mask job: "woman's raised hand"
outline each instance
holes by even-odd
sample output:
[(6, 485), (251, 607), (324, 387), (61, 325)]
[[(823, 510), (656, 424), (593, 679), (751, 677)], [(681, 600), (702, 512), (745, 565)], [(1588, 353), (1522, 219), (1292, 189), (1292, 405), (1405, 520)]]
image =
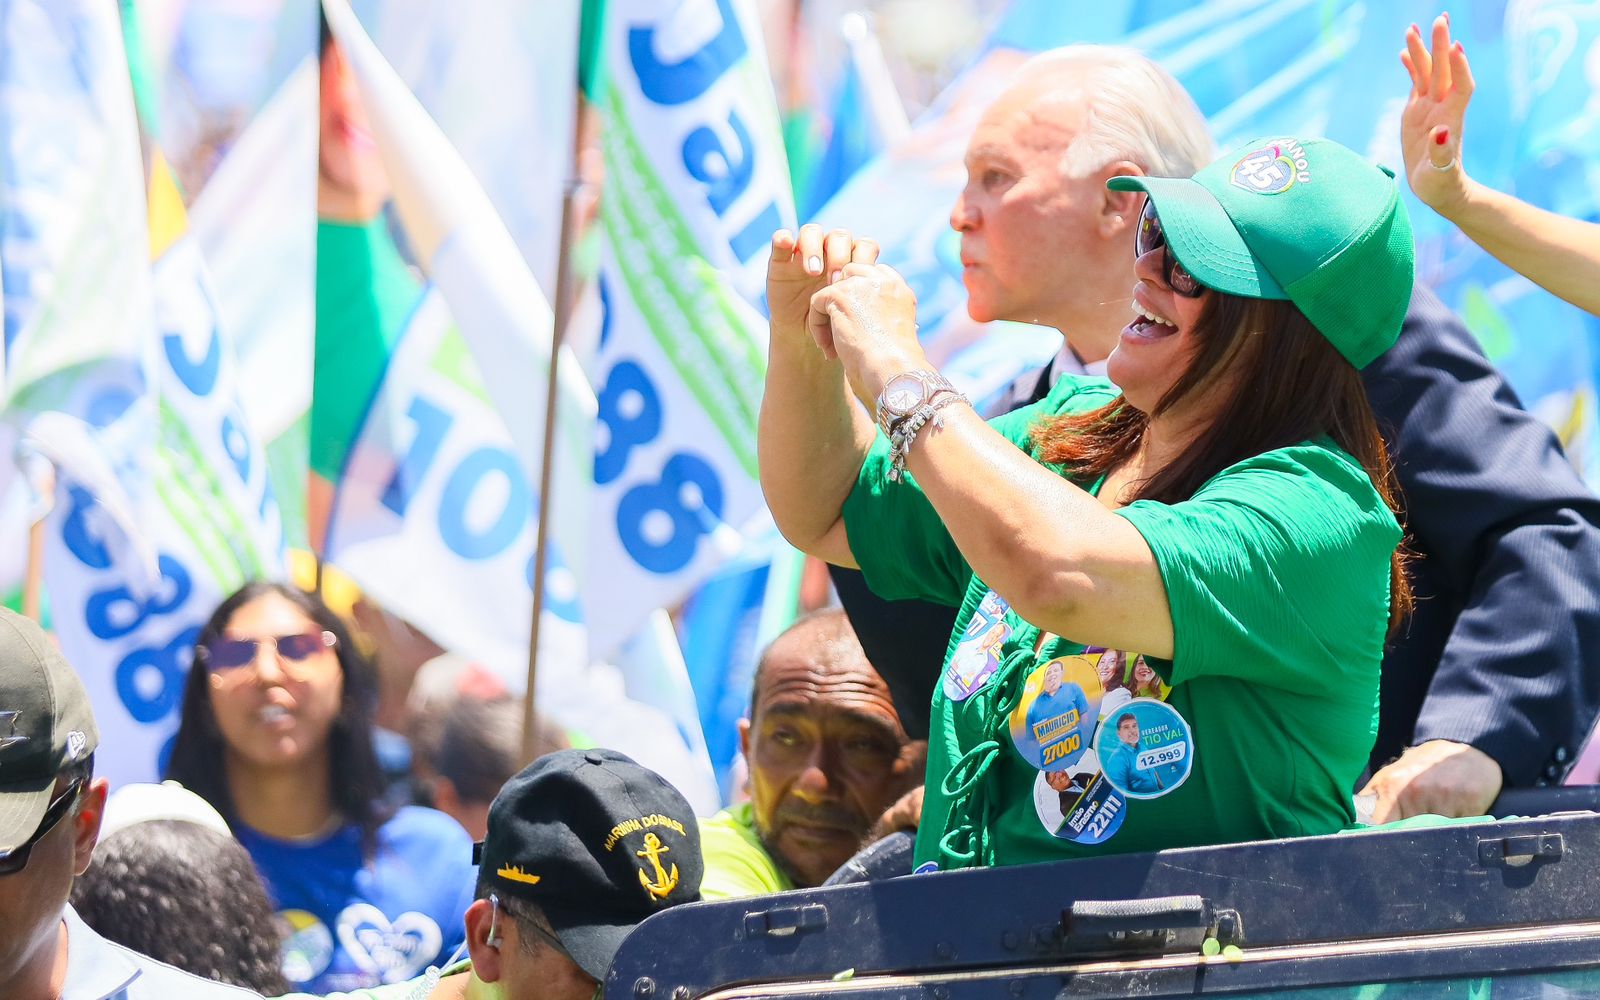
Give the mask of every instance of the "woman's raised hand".
[(806, 224), (797, 235), (785, 229), (774, 232), (768, 270), (767, 295), (772, 325), (775, 331), (797, 334), (808, 326), (807, 317), (813, 295), (841, 276), (842, 269), (852, 261), (870, 264), (877, 260), (878, 245), (870, 239), (855, 239), (848, 231), (836, 229), (825, 233), (818, 224)]
[(1401, 138), (1408, 182), (1419, 199), (1445, 217), (1465, 198), (1468, 180), (1461, 165), (1461, 149), (1464, 115), (1475, 86), (1462, 45), (1451, 41), (1448, 15), (1441, 15), (1432, 23), (1432, 53), (1425, 47), (1420, 29), (1414, 24), (1406, 31), (1406, 48), (1399, 57), (1410, 75), (1412, 86), (1402, 117)]
[(917, 337), (916, 296), (900, 274), (888, 265), (857, 261), (845, 265), (839, 278), (812, 296), (807, 328), (825, 355), (841, 360), (853, 391), (869, 410), (873, 409), (884, 382), (902, 372), (930, 367)]

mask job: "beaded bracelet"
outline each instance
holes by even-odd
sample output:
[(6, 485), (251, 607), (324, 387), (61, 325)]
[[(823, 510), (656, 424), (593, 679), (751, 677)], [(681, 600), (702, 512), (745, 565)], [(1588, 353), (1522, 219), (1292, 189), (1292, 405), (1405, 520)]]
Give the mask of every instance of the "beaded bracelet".
[(944, 416), (938, 411), (955, 402), (971, 403), (965, 395), (952, 390), (942, 392), (920, 406), (893, 427), (890, 437), (892, 447), (890, 466), (887, 476), (890, 482), (898, 482), (904, 474), (904, 466), (915, 438), (922, 428), (931, 422), (936, 429), (944, 426)]

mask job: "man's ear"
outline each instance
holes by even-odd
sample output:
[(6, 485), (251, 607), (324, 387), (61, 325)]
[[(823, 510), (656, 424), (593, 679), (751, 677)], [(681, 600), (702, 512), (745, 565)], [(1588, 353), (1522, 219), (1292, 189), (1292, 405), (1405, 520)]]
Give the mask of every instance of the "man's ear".
[(749, 719), (740, 719), (737, 723), (737, 727), (739, 739), (740, 750), (747, 762), (750, 757), (750, 743), (751, 723)]
[(1115, 191), (1105, 187), (1106, 182), (1116, 176), (1145, 176), (1147, 172), (1137, 164), (1127, 160), (1118, 160), (1104, 167), (1095, 174), (1102, 195), (1101, 208), (1097, 221), (1101, 236), (1109, 241), (1120, 239), (1132, 240), (1131, 233), (1142, 211), (1145, 195), (1138, 191)]
[[(491, 944), (491, 925), (496, 923), (494, 905), (487, 899), (477, 899), (466, 910), (464, 919), (467, 945), (474, 975), (480, 980), (487, 983), (497, 982), (501, 977), (501, 949), (504, 940), (496, 940)], [(503, 912), (498, 915), (498, 927), (493, 928), (497, 935), (503, 936), (503, 928), (509, 918)]]
[(83, 875), (91, 862), (94, 849), (97, 842), (109, 787), (108, 778), (94, 779), (83, 792), (73, 820), (74, 854), (74, 875)]

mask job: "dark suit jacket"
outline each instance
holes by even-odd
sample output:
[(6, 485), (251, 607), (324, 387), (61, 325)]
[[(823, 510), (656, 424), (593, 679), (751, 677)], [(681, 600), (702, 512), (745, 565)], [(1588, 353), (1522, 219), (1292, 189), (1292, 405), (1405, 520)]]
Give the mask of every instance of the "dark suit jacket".
[[(1410, 572), (1418, 608), (1389, 646), (1382, 666), (1380, 727), (1371, 765), (1379, 768), (1410, 745), (1437, 738), (1471, 744), (1500, 762), (1508, 787), (1548, 784), (1564, 775), (1600, 712), (1600, 502), (1572, 470), (1551, 430), (1527, 413), (1461, 322), (1430, 292), (1418, 287), (1396, 346), (1362, 372), (1403, 488), (1409, 544), (1420, 557)], [(886, 602), (869, 593), (859, 572), (833, 569), (834, 584), (870, 659), (885, 677), (909, 733), (925, 738), (932, 692), (953, 625), (954, 609), (915, 601)], [(1048, 372), (1025, 375), (1005, 395), (999, 413), (1041, 398), (1049, 388)]]

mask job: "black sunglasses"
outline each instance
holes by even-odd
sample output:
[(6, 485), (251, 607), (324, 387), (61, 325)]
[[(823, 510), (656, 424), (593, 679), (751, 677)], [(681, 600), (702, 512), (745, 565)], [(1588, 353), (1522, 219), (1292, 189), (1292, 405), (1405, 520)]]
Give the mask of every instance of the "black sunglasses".
[(234, 670), (249, 666), (255, 661), (259, 647), (264, 642), (272, 644), (278, 656), (287, 662), (298, 663), (306, 661), (324, 649), (333, 647), (337, 640), (332, 632), (324, 630), (257, 639), (233, 639), (220, 637), (197, 649), (197, 655), (209, 670), (216, 671)]
[(1169, 246), (1152, 201), (1147, 198), (1135, 234), (1135, 245), (1136, 259), (1151, 251), (1160, 248), (1163, 252), (1163, 274), (1165, 283), (1176, 293), (1184, 297), (1199, 298), (1207, 290), (1176, 259)]
[(11, 875), (24, 869), (28, 863), (32, 848), (56, 826), (69, 811), (84, 786), (84, 779), (79, 778), (72, 781), (62, 793), (50, 802), (36, 830), (25, 842), (11, 850), (0, 854), (0, 876)]

